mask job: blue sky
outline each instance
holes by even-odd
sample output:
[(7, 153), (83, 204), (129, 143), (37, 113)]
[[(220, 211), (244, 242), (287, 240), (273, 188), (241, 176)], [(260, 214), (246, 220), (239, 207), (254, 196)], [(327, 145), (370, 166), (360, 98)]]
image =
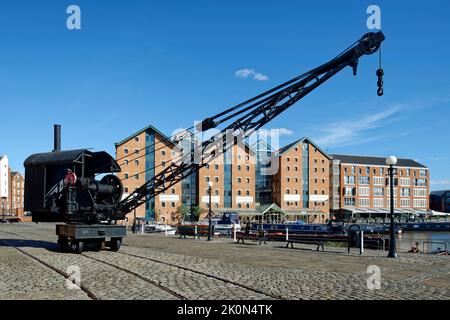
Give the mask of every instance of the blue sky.
[[(384, 156), (391, 154), (418, 160), (431, 168), (432, 189), (450, 188), (450, 136), (448, 128), (450, 117), (450, 44), (448, 40), (450, 3), (446, 1), (346, 1), (345, 5), (337, 1), (155, 1), (78, 0), (28, 1), (18, 0), (0, 4), (0, 30), (2, 42), (0, 53), (0, 153), (7, 153), (14, 170), (23, 170), (22, 162), (29, 154), (52, 150), (52, 123), (63, 124), (63, 149), (89, 147), (114, 153), (113, 143), (151, 123), (167, 134), (180, 127), (190, 127), (194, 120), (199, 120), (240, 102), (329, 60), (368, 31), (366, 25), (366, 8), (371, 4), (378, 4), (382, 10), (382, 28), (387, 38), (383, 46), (383, 66), (385, 70), (385, 97), (376, 96), (376, 80), (377, 56), (361, 58), (358, 77), (353, 77), (350, 69), (344, 71), (270, 123), (266, 128), (284, 128), (283, 144), (304, 136), (310, 137), (330, 153), (339, 153)], [(72, 3), (81, 7), (82, 29), (70, 31), (66, 27), (66, 9)], [(236, 77), (236, 71), (249, 69), (247, 78)]]

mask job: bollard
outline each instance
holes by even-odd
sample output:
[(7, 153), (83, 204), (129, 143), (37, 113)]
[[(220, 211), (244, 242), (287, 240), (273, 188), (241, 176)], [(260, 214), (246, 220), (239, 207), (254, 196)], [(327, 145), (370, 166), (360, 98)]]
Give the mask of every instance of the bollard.
[(360, 232), (360, 255), (362, 255), (364, 251), (364, 232), (362, 229)]
[(233, 225), (233, 230), (234, 238), (234, 242), (238, 241), (237, 240), (237, 227), (236, 229), (235, 225)]
[(197, 234), (197, 225), (195, 225), (194, 230), (194, 241), (196, 239), (198, 235)]
[(168, 233), (167, 228), (167, 222), (165, 225), (165, 235), (167, 238)]
[(286, 228), (286, 242), (288, 242), (289, 238), (289, 230), (290, 229)]
[(141, 226), (141, 234), (144, 234), (145, 225), (143, 223)]

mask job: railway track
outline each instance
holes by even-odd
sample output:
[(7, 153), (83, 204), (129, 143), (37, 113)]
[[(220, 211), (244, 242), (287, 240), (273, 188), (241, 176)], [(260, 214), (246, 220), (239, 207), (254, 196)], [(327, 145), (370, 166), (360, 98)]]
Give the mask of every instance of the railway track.
[(156, 259), (129, 253), (117, 252), (116, 254), (131, 256), (137, 258), (139, 258), (168, 266), (195, 273), (204, 276), (220, 281), (237, 286), (249, 291), (259, 294), (267, 296), (273, 299), (280, 300), (285, 298), (280, 296), (271, 294), (246, 285), (241, 284), (231, 280), (221, 277), (213, 275), (190, 268), (163, 261)]
[[(170, 294), (176, 298), (182, 300), (187, 300), (187, 298), (178, 293), (155, 282), (145, 278), (138, 274), (129, 270), (127, 270), (121, 267), (92, 257), (85, 254), (79, 255), (82, 256), (93, 261), (104, 264), (131, 275), (140, 279)], [(48, 268), (56, 272), (65, 278), (71, 280), (69, 275), (65, 271), (58, 268), (51, 264), (44, 261), (37, 256), (23, 250), (24, 249), (19, 248), (9, 241), (1, 238), (0, 242), (4, 243), (18, 251), (22, 254), (34, 260)], [(91, 290), (82, 284), (78, 285), (74, 280), (72, 283), (85, 293), (93, 300), (101, 300)], [(24, 240), (34, 240), (12, 232), (1, 231), (0, 232), (10, 234), (19, 237)]]
[[(250, 294), (255, 294), (260, 295), (264, 298), (269, 299), (283, 299), (283, 297), (271, 294), (246, 285), (241, 284), (231, 280), (187, 267), (164, 261), (135, 254), (120, 252), (108, 252), (108, 255), (114, 257), (126, 256), (143, 261), (149, 262), (189, 273), (196, 277), (204, 277), (220, 283), (230, 285), (246, 291)], [(183, 290), (175, 290), (164, 285), (157, 281), (152, 280), (136, 272), (117, 264), (117, 259), (115, 263), (93, 256), (96, 253), (91, 253), (83, 253), (79, 255), (71, 254), (74, 256), (79, 256), (94, 262), (106, 265), (119, 271), (141, 280), (167, 293), (177, 300), (189, 300), (190, 298), (177, 291)], [(70, 281), (70, 275), (63, 270), (50, 263), (45, 261), (36, 255), (19, 248), (8, 240), (2, 239), (0, 241), (15, 249), (21, 253), (56, 272)], [(87, 294), (90, 299), (95, 300), (102, 300), (93, 291), (93, 289), (83, 285), (77, 285), (80, 289)], [(35, 240), (16, 233), (5, 231), (0, 232), (9, 234), (24, 240)]]

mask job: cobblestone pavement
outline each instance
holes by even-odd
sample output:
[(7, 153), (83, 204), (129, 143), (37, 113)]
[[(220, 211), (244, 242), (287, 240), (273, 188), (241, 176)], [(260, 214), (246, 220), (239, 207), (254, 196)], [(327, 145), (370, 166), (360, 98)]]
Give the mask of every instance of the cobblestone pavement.
[[(95, 294), (98, 299), (268, 299), (276, 298), (287, 299), (396, 299), (450, 299), (450, 256), (443, 256), (400, 253), (401, 258), (395, 260), (386, 258), (386, 252), (368, 250), (360, 257), (356, 249), (349, 256), (343, 248), (327, 247), (325, 252), (314, 252), (315, 247), (297, 244), (298, 249), (285, 249), (283, 243), (271, 243), (261, 246), (252, 243), (236, 245), (229, 239), (216, 239), (212, 242), (159, 235), (128, 235), (119, 253), (107, 251), (90, 252), (80, 255), (57, 252), (54, 224), (18, 224), (14, 225), (0, 225), (0, 273), (9, 276), (0, 278), (0, 299), (89, 299), (82, 290), (67, 290), (64, 277), (13, 248), (17, 247), (62, 270), (70, 266), (80, 267), (82, 284)], [(367, 284), (370, 275), (367, 271), (368, 266), (379, 266), (381, 273), (381, 290), (369, 290)], [(1, 239), (7, 240), (13, 247), (6, 245)]]

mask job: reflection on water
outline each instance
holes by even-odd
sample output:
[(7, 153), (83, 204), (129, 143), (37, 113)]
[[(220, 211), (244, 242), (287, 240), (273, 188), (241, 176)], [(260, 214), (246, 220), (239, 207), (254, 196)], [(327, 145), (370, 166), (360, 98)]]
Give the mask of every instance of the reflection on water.
[(413, 245), (418, 241), (420, 246), (420, 251), (430, 252), (435, 250), (439, 248), (444, 249), (445, 245), (444, 242), (447, 242), (447, 249), (450, 249), (450, 233), (446, 232), (405, 232), (397, 236), (397, 242), (398, 250), (404, 252), (410, 250)]

